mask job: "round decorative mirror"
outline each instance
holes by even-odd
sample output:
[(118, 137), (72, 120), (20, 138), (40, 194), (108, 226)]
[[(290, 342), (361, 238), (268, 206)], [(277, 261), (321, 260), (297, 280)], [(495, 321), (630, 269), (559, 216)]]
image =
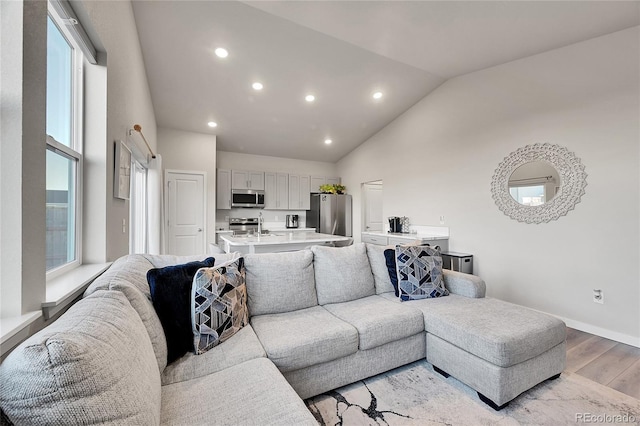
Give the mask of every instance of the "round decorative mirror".
[(528, 145), (513, 152), (505, 158), (495, 171), (492, 182), (492, 196), (497, 205), (504, 214), (516, 220), (527, 223), (542, 223), (557, 219), (571, 211), (580, 200), (586, 186), (586, 174), (579, 158), (565, 148), (558, 145), (546, 144)]

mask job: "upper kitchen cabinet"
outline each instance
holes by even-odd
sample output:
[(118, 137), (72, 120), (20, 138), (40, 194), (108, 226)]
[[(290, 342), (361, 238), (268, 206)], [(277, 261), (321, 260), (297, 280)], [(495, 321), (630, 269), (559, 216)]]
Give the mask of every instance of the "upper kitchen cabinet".
[(217, 205), (217, 209), (231, 209), (231, 171), (224, 169), (217, 169), (217, 180), (216, 184), (217, 188), (216, 197)]
[(327, 177), (326, 180), (326, 184), (333, 184), (331, 185), (337, 184), (341, 184), (341, 178), (339, 177)]
[(265, 176), (264, 172), (253, 171), (249, 171), (233, 170), (232, 173), (231, 185), (232, 189), (240, 189), (265, 190)]
[(284, 210), (289, 208), (289, 175), (285, 173), (265, 172), (265, 209), (275, 209)]
[(312, 193), (316, 193), (320, 192), (320, 186), (327, 184), (341, 184), (341, 178), (339, 177), (312, 176), (311, 176), (310, 179), (310, 189)]
[(301, 175), (293, 175), (289, 174), (289, 210), (306, 210), (310, 209), (310, 201), (311, 185), (309, 176)]

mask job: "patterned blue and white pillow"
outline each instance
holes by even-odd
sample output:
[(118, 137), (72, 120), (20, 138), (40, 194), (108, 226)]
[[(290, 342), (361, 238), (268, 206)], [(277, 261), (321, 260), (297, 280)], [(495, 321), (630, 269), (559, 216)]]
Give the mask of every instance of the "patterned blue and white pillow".
[(438, 250), (428, 246), (396, 246), (395, 253), (397, 278), (398, 280), (398, 291), (400, 299), (404, 301), (447, 296), (449, 293), (444, 284), (442, 265), (442, 259)]
[(247, 295), (245, 277), (244, 259), (240, 257), (211, 268), (202, 268), (198, 270), (193, 280), (191, 305), (192, 309), (192, 320), (195, 354), (201, 354), (228, 339), (248, 323)]

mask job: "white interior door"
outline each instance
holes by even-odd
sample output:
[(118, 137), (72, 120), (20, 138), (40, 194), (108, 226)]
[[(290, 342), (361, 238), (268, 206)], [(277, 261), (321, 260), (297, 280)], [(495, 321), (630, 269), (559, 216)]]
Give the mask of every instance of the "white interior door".
[(383, 231), (383, 220), (382, 197), (382, 191), (383, 187), (381, 181), (373, 183), (367, 183), (363, 184), (363, 189), (364, 195), (363, 200), (364, 204), (363, 208), (364, 214), (364, 231)]
[(167, 253), (175, 255), (192, 255), (205, 253), (205, 220), (206, 214), (205, 209), (206, 203), (205, 172), (187, 172), (167, 170), (165, 174), (167, 201)]

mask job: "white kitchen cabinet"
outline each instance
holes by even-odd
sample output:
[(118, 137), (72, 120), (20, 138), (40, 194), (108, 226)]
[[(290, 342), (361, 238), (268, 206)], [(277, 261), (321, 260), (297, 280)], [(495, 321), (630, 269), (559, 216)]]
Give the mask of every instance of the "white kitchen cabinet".
[(327, 177), (326, 180), (326, 184), (340, 184), (341, 182), (341, 178), (339, 177)]
[(440, 247), (440, 251), (443, 252), (448, 251), (448, 238), (444, 237), (440, 238), (438, 237), (413, 234), (405, 234), (401, 235), (397, 234), (391, 234), (372, 232), (363, 232), (361, 235), (361, 242), (379, 245), (387, 245), (392, 246), (399, 245), (422, 244), (422, 245), (427, 244), (434, 247)]
[(367, 243), (379, 245), (388, 245), (388, 238), (386, 237), (369, 235), (367, 234), (361, 234), (361, 239), (363, 243)]
[(306, 210), (310, 209), (310, 176), (300, 176), (300, 210)]
[(232, 177), (231, 181), (232, 189), (240, 189), (265, 190), (265, 176), (264, 172), (253, 171), (232, 170)]
[(302, 175), (293, 175), (289, 174), (289, 186), (288, 190), (289, 196), (289, 210), (308, 210), (310, 207), (310, 176)]
[(288, 187), (289, 183), (289, 175), (285, 173), (276, 173), (276, 195), (277, 199), (276, 208), (279, 209), (289, 209), (289, 199), (288, 201), (289, 193)]
[(341, 177), (313, 176), (310, 176), (310, 193), (319, 193), (320, 191), (319, 186), (327, 184), (341, 184)]
[(217, 189), (216, 194), (216, 209), (231, 209), (231, 171), (224, 169), (217, 169), (217, 180), (216, 185)]
[(320, 192), (319, 188), (320, 186), (325, 184), (327, 179), (323, 176), (311, 176), (310, 179), (310, 184), (311, 192), (316, 193)]
[(265, 185), (265, 209), (275, 210), (274, 209), (284, 210), (288, 209), (289, 203), (289, 175), (285, 173), (266, 172), (264, 173)]

